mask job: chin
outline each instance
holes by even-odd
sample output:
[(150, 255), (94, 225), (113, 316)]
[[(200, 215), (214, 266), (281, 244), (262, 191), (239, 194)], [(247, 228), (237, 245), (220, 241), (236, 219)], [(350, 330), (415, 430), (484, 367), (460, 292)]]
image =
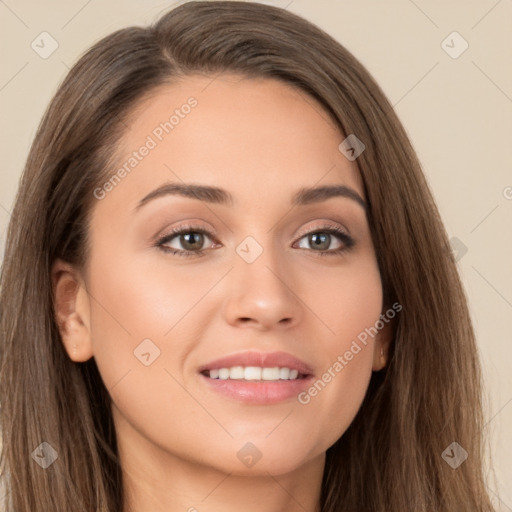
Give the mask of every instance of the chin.
[[(316, 458), (325, 456), (323, 451), (313, 451), (313, 446), (308, 450), (303, 441), (297, 440), (297, 442), (284, 444), (281, 438), (277, 444), (263, 438), (259, 440), (238, 442), (231, 441), (229, 447), (221, 452), (216, 450), (213, 460), (203, 461), (209, 465), (223, 472), (241, 476), (259, 476), (266, 477), (270, 474), (274, 476), (284, 475), (292, 472), (311, 462)], [(207, 459), (211, 459), (211, 451)]]

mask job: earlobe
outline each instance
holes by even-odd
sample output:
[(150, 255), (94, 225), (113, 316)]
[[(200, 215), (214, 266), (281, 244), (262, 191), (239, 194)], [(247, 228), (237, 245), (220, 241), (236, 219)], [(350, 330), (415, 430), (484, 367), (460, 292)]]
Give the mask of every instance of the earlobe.
[(379, 371), (383, 369), (387, 366), (389, 358), (389, 351), (394, 333), (394, 322), (392, 321), (385, 325), (377, 335), (374, 346), (374, 352), (372, 370), (375, 371)]
[(90, 306), (87, 291), (78, 271), (71, 264), (58, 260), (53, 264), (51, 275), (53, 287), (54, 310), (55, 318), (63, 344), (70, 358), (76, 362), (85, 362), (93, 356), (90, 332)]

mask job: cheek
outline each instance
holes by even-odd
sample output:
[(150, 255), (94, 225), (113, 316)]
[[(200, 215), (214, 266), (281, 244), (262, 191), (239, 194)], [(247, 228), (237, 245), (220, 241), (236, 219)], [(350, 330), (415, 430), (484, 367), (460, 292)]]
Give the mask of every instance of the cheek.
[[(183, 272), (161, 273), (160, 268), (148, 266), (134, 258), (125, 258), (120, 254), (115, 259), (105, 250), (95, 255), (91, 261), (93, 272), (90, 284), (91, 304), (91, 329), (94, 357), (103, 381), (113, 401), (115, 413), (120, 425), (136, 425), (138, 430), (157, 442), (166, 437), (168, 442), (173, 442), (172, 437), (182, 438), (177, 432), (173, 437), (163, 428), (176, 424), (176, 408), (187, 411), (179, 419), (179, 432), (191, 432), (206, 421), (204, 411), (195, 404), (181, 383), (183, 379), (180, 368), (202, 331), (194, 306), (213, 284), (195, 279), (192, 287), (191, 280)], [(192, 443), (187, 449), (192, 453), (194, 448)]]
[(137, 357), (138, 347), (143, 343), (142, 347), (150, 351), (152, 360), (162, 351), (161, 337), (174, 325), (173, 317), (179, 313), (179, 292), (169, 293), (170, 284), (151, 273), (146, 273), (133, 259), (126, 256), (127, 252), (118, 249), (116, 252), (106, 243), (97, 242), (97, 246), (102, 248), (91, 259), (90, 293), (93, 298), (91, 305), (91, 337), (95, 359), (107, 387), (115, 383), (129, 371), (135, 370), (144, 365)]
[[(133, 258), (120, 256), (114, 259), (104, 252), (92, 260), (91, 268), (95, 269), (91, 279), (90, 291), (93, 297), (94, 323), (94, 331), (100, 335), (105, 334), (111, 342), (124, 340), (123, 344), (128, 343), (133, 350), (137, 343), (147, 338), (162, 339), (174, 329), (208, 290), (211, 285), (207, 280), (199, 280), (191, 273), (180, 272), (179, 268), (171, 272), (167, 269)], [(210, 281), (214, 282), (216, 276), (210, 276)]]
[(355, 339), (369, 327), (374, 325), (382, 311), (382, 286), (377, 264), (372, 255), (362, 254), (361, 257), (355, 257), (352, 263), (333, 270), (327, 271), (321, 268), (310, 268), (301, 279), (300, 295), (310, 310), (318, 319), (318, 332), (321, 340), (323, 352), (333, 361), (337, 355), (350, 348), (351, 341)]
[[(155, 411), (168, 401), (169, 395), (174, 396), (174, 401), (187, 398), (183, 396), (183, 390), (169, 375), (183, 382), (182, 370), (187, 358), (204, 336), (204, 325), (214, 306), (210, 305), (207, 313), (204, 308), (210, 303), (205, 298), (219, 279), (219, 272), (206, 269), (202, 272), (172, 268), (164, 258), (137, 258), (123, 255), (130, 252), (120, 250), (114, 251), (107, 241), (97, 241), (96, 246), (101, 248), (91, 259), (90, 295), (94, 298), (91, 302), (91, 331), (94, 357), (103, 380), (108, 390), (114, 390), (113, 399), (126, 400), (121, 410), (127, 408), (137, 410), (137, 403), (150, 415), (148, 407), (151, 402)], [(145, 398), (148, 394), (152, 397), (148, 402)], [(166, 390), (165, 396), (159, 394)]]
[(324, 450), (332, 444), (345, 432), (354, 418), (364, 398), (372, 374), (373, 352), (375, 333), (374, 327), (382, 311), (382, 287), (377, 265), (374, 259), (369, 258), (339, 273), (339, 278), (322, 281), (323, 288), (316, 288), (309, 285), (308, 304), (314, 305), (323, 325), (321, 329), (323, 334), (315, 344), (322, 353), (322, 365), (312, 385), (297, 398), (304, 411), (304, 415), (316, 419), (311, 425), (309, 434), (313, 437), (317, 435)]

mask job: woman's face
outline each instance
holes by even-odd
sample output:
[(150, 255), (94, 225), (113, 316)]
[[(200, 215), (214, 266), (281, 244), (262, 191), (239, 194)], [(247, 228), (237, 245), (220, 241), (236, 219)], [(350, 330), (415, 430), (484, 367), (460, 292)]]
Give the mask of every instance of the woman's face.
[[(121, 452), (142, 460), (174, 461), (175, 457), (230, 472), (283, 474), (309, 462), (323, 460), (324, 452), (346, 431), (361, 404), (373, 370), (380, 369), (380, 351), (386, 344), (387, 325), (374, 336), (368, 334), (383, 312), (381, 281), (364, 207), (364, 190), (355, 159), (351, 161), (337, 148), (345, 138), (315, 100), (278, 81), (225, 75), (215, 77), (194, 76), (155, 91), (132, 114), (111, 174), (116, 176), (96, 190), (90, 225), (91, 255), (76, 308), (84, 327), (71, 341), (64, 340), (71, 358), (78, 361), (94, 357), (113, 402), (113, 413)], [(185, 194), (164, 186), (172, 185), (182, 187), (189, 184), (206, 188)], [(337, 194), (298, 191), (320, 187), (340, 187)]]

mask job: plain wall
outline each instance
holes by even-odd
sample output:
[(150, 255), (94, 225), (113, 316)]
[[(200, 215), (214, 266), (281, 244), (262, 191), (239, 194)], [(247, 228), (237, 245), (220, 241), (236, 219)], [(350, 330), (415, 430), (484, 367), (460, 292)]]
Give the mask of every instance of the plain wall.
[[(485, 412), (487, 420), (485, 431), (491, 438), (498, 486), (489, 481), (489, 490), (498, 511), (512, 511), (512, 371), (512, 274), (510, 270), (512, 259), (512, 2), (500, 0), (395, 0), (386, 2), (375, 0), (277, 0), (263, 2), (287, 8), (320, 26), (348, 48), (372, 73), (393, 104), (417, 151), (448, 231), (459, 251), (459, 269), (465, 285), (477, 334), (489, 402)], [(82, 52), (103, 36), (119, 28), (150, 23), (161, 13), (176, 4), (170, 1), (142, 0), (74, 1), (52, 0), (43, 2), (5, 0), (0, 3), (0, 88), (2, 159), (0, 178), (0, 258), (3, 254), (5, 232), (21, 172), (38, 123), (57, 86)], [(44, 60), (30, 46), (44, 30), (58, 42), (58, 49)], [(469, 47), (460, 55), (456, 55), (465, 46), (464, 39)]]

